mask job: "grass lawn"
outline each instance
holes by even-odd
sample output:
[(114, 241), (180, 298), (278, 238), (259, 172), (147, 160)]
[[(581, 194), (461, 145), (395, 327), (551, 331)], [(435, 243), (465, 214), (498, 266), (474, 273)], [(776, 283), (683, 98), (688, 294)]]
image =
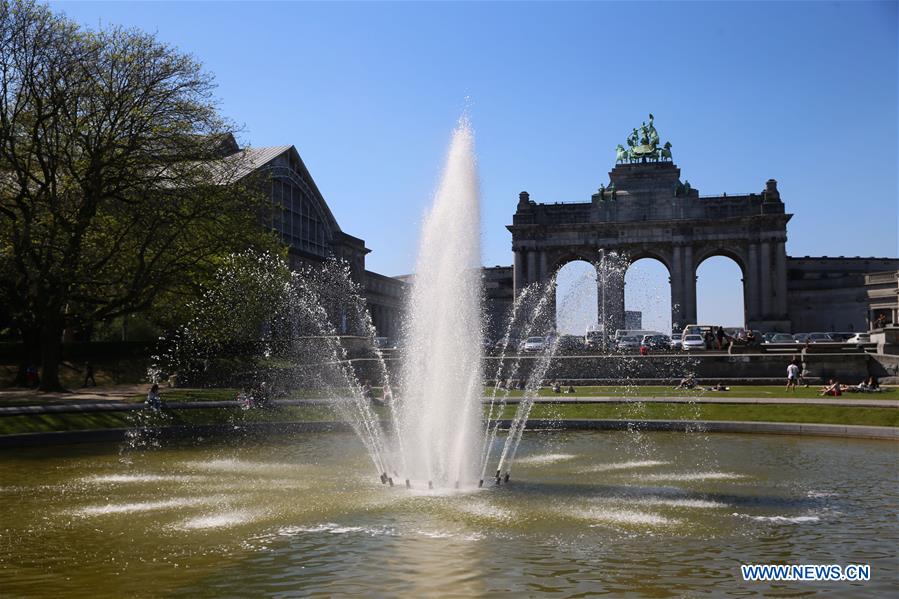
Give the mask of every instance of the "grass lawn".
[[(538, 395), (544, 397), (570, 398), (603, 396), (622, 397), (706, 397), (725, 398), (729, 397), (750, 398), (820, 398), (820, 386), (802, 387), (788, 393), (783, 386), (756, 386), (744, 385), (730, 386), (730, 391), (726, 392), (705, 391), (700, 389), (689, 390), (675, 389), (671, 386), (622, 386), (575, 386), (575, 395), (554, 393), (548, 388), (540, 388)], [(899, 399), (899, 388), (889, 387), (878, 393), (844, 393), (840, 398), (847, 399)], [(509, 397), (522, 397), (523, 391), (509, 391)], [(486, 387), (485, 396), (489, 397), (493, 391), (493, 387)]]
[[(609, 396), (614, 397), (706, 397), (725, 398), (729, 397), (748, 398), (821, 398), (818, 385), (807, 388), (801, 387), (792, 392), (788, 392), (781, 386), (732, 386), (728, 392), (718, 392), (697, 390), (678, 390), (668, 386), (575, 386), (576, 394), (555, 394), (548, 388), (540, 388), (538, 395), (542, 397), (553, 397), (561, 399), (575, 399), (579, 397)], [(162, 393), (165, 400), (170, 402), (205, 401), (226, 401), (235, 400), (237, 389), (162, 389)], [(878, 393), (844, 393), (842, 399), (899, 399), (899, 388), (886, 388)], [(322, 398), (322, 394), (314, 391), (297, 390), (290, 395), (289, 399), (305, 399)], [(523, 391), (512, 391), (507, 393), (511, 397), (523, 397)], [(484, 397), (490, 397), (493, 391), (493, 387), (485, 387)], [(135, 396), (132, 401), (143, 401), (145, 396)], [(379, 395), (380, 389), (375, 387), (374, 392)]]
[(236, 406), (232, 408), (223, 408), (176, 410), (167, 410), (160, 413), (154, 413), (146, 410), (130, 412), (53, 413), (0, 416), (0, 434), (9, 434), (113, 428), (124, 428), (146, 426), (165, 426), (211, 424), (231, 424), (235, 425), (257, 422), (317, 421), (336, 419), (331, 409), (323, 407), (289, 406), (266, 409), (243, 410)]
[[(899, 426), (899, 408), (870, 408), (845, 406), (696, 404), (652, 403), (633, 403), (629, 404), (534, 405), (529, 416), (533, 419), (602, 419), (755, 421), (887, 426)], [(515, 411), (515, 406), (507, 406), (503, 416), (511, 418)]]

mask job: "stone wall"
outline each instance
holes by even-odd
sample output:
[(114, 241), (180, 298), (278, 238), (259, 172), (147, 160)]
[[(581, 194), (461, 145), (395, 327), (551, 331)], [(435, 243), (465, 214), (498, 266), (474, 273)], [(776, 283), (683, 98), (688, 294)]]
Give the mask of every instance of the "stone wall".
[[(556, 356), (546, 374), (546, 380), (557, 379), (575, 384), (673, 384), (690, 372), (705, 383), (723, 382), (729, 384), (760, 382), (786, 382), (786, 368), (792, 356), (773, 354), (743, 354), (739, 355), (719, 354), (661, 354), (645, 356), (636, 355), (596, 356)], [(804, 367), (812, 385), (833, 377), (845, 384), (856, 384), (872, 374), (879, 377), (899, 376), (899, 359), (882, 362), (879, 357), (861, 352), (808, 354), (802, 356)], [(526, 379), (539, 363), (539, 356), (504, 357), (488, 356), (484, 359), (484, 375), (489, 381), (495, 374), (502, 359), (504, 372), (511, 372), (515, 360), (520, 361), (515, 379)], [(379, 384), (377, 362), (361, 360), (354, 363), (359, 377)], [(385, 361), (392, 376), (396, 374), (400, 363), (397, 355), (389, 355)]]
[(877, 258), (807, 257), (787, 257), (787, 282), (789, 315), (793, 332), (865, 331), (869, 330), (867, 292), (865, 286), (865, 275), (869, 273), (899, 269), (899, 258)]

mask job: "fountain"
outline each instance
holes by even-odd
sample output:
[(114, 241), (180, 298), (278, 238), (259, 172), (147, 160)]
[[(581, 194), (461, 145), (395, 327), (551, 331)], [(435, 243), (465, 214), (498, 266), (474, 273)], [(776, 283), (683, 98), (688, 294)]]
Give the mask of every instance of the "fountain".
[(402, 464), (410, 478), (446, 487), (475, 482), (477, 470), (477, 457), (480, 453), (481, 399), (483, 394), (481, 296), (480, 211), (473, 131), (467, 119), (463, 117), (453, 134), (442, 178), (422, 228), (419, 252), (408, 308), (408, 323), (405, 337), (398, 423), (395, 433)]

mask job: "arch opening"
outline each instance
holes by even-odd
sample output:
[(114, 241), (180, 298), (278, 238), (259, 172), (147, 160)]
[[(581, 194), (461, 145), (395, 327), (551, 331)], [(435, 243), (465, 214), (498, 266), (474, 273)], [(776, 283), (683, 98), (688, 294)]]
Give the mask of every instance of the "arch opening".
[(726, 327), (745, 328), (747, 320), (745, 309), (745, 288), (743, 271), (738, 262), (729, 256), (714, 255), (704, 259), (698, 266), (696, 271), (697, 281), (696, 285), (697, 313), (699, 324), (707, 324)]
[(672, 332), (672, 311), (670, 274), (666, 265), (659, 258), (645, 257), (632, 262), (625, 273), (625, 328), (657, 331), (666, 335)]
[(584, 336), (589, 329), (596, 327), (598, 318), (597, 295), (598, 297), (596, 265), (584, 260), (573, 260), (565, 264), (557, 270), (555, 295), (556, 305), (556, 329), (558, 334)]

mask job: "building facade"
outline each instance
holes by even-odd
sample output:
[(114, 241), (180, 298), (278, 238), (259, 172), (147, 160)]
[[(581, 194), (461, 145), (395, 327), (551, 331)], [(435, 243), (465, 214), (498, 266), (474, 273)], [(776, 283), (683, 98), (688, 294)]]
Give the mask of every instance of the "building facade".
[(865, 285), (867, 300), (867, 319), (870, 329), (881, 329), (899, 324), (899, 270), (890, 270), (885, 272), (878, 272), (865, 275)]
[(223, 144), (223, 155), (228, 156), (242, 153), (242, 170), (237, 177), (259, 176), (264, 191), (270, 196), (273, 207), (271, 220), (265, 223), (278, 233), (288, 252), (290, 266), (295, 269), (303, 265), (322, 265), (330, 258), (342, 259), (349, 264), (353, 281), (362, 291), (378, 335), (394, 338), (399, 334), (403, 300), (406, 284), (397, 279), (366, 270), (365, 257), (370, 251), (363, 240), (342, 231), (295, 147), (291, 145), (241, 149), (232, 137)]

